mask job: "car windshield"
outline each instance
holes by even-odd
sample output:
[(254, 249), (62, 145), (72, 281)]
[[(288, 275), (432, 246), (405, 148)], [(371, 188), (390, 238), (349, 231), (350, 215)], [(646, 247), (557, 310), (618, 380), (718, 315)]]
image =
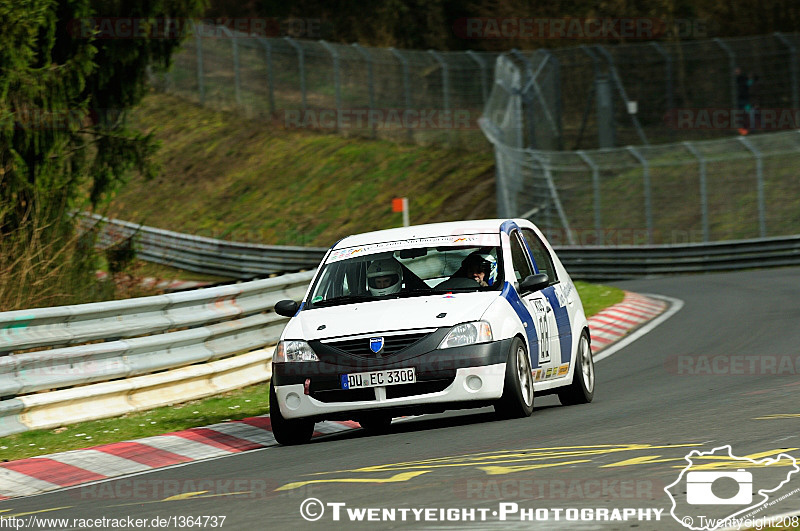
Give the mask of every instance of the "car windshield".
[(380, 299), (421, 296), (451, 292), (476, 291), (500, 289), (503, 283), (500, 249), (498, 245), (478, 246), (441, 245), (409, 247), (407, 242), (402, 248), (365, 254), (363, 248), (335, 251), (328, 259), (316, 281), (307, 304), (308, 308), (321, 307)]

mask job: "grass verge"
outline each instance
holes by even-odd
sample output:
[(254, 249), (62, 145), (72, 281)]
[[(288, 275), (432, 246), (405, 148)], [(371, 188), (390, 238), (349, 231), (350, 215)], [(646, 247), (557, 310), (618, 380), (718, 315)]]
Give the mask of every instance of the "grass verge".
[[(265, 414), (269, 409), (268, 384), (259, 384), (230, 392), (214, 397), (127, 415), (121, 417), (85, 422), (55, 429), (32, 431), (0, 438), (0, 460), (7, 461), (140, 438), (201, 426)], [(622, 290), (608, 286), (576, 282), (576, 286), (583, 302), (587, 317), (604, 308), (621, 301), (624, 295)]]

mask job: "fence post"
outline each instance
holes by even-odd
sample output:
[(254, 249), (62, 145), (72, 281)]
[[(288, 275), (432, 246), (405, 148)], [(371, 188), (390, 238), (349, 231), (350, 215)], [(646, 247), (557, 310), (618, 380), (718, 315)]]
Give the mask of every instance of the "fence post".
[(298, 64), (300, 83), (302, 102), (302, 108), (304, 112), (307, 108), (306, 89), (305, 71), (304, 60), (304, 50), (298, 43), (288, 36), (283, 38), (296, 50), (298, 57)]
[[(369, 110), (372, 111), (375, 107), (374, 84), (373, 60), (371, 55), (362, 47), (357, 43), (352, 43), (352, 45), (365, 59), (367, 63), (368, 80)], [(376, 139), (376, 125), (373, 120), (370, 119), (371, 129), (371, 137)]]
[(548, 50), (542, 49), (537, 50), (547, 55), (534, 73), (531, 61), (526, 57), (517, 49), (513, 49), (510, 53), (517, 58), (520, 62), (524, 63), (527, 80), (523, 83), (522, 92), (524, 100), (529, 103), (530, 130), (532, 136), (529, 140), (529, 147), (536, 148), (535, 142), (533, 118), (534, 114), (532, 105), (533, 97), (527, 96), (528, 92), (532, 89), (540, 103), (542, 112), (544, 114), (552, 133), (556, 140), (556, 145), (560, 150), (561, 142), (561, 138), (560, 129), (556, 123), (550, 111), (550, 107), (545, 100), (537, 81), (539, 75), (550, 60), (554, 57)]
[[(405, 110), (404, 115), (411, 110), (410, 79), (408, 60), (396, 49), (391, 46), (389, 49), (393, 55), (397, 58), (401, 65), (403, 70), (403, 81), (405, 100)], [(409, 126), (407, 129), (409, 141), (413, 141), (413, 131)]]
[(732, 106), (733, 109), (738, 108), (737, 88), (735, 75), (736, 63), (736, 58), (734, 53), (730, 47), (723, 41), (719, 38), (713, 38), (714, 42), (727, 54), (729, 62), (730, 76), (730, 86)]
[(261, 42), (265, 50), (267, 66), (268, 95), (268, 99), (270, 114), (274, 115), (276, 111), (275, 107), (274, 92), (274, 83), (272, 57), (272, 48), (268, 38), (258, 37), (259, 42)]
[(478, 65), (481, 72), (481, 80), (482, 102), (485, 104), (488, 98), (488, 91), (486, 70), (486, 63), (483, 58), (478, 55), (478, 54), (471, 50), (466, 50), (466, 55), (475, 61)]
[(195, 38), (197, 65), (197, 78), (199, 97), (199, 101), (201, 105), (205, 103), (205, 95), (203, 75), (203, 65), (202, 44), (202, 40), (200, 34), (200, 26), (193, 21), (191, 23)]
[(686, 141), (682, 144), (699, 160), (701, 212), (703, 237), (703, 242), (708, 242), (710, 237), (708, 214), (708, 209), (706, 173), (706, 160), (699, 151), (695, 148), (691, 142)]
[(791, 77), (792, 102), (793, 109), (797, 110), (800, 106), (800, 91), (798, 77), (798, 54), (796, 46), (784, 35), (779, 32), (775, 32), (774, 34), (789, 50), (791, 57), (790, 61)]
[(238, 39), (231, 31), (230, 29), (223, 25), (217, 27), (222, 29), (231, 41), (234, 72), (234, 84), (235, 98), (237, 105), (241, 106), (241, 91), (240, 68), (239, 60)]
[(761, 153), (745, 136), (740, 136), (736, 138), (754, 155), (756, 162), (757, 193), (759, 224), (759, 234), (761, 238), (766, 238), (766, 232), (765, 207), (763, 169), (763, 158)]
[(619, 77), (612, 57), (605, 48), (599, 45), (595, 45), (595, 48), (603, 55), (607, 62), (612, 79), (617, 87), (617, 89), (626, 105), (626, 111), (631, 118), (640, 139), (644, 145), (650, 145), (636, 115), (628, 112), (628, 105), (629, 101), (624, 87)]
[(586, 152), (580, 150), (575, 152), (590, 168), (592, 172), (593, 198), (594, 220), (594, 224), (597, 235), (597, 241), (598, 245), (604, 245), (604, 240), (601, 217), (601, 194), (599, 178), (599, 167), (590, 157)]
[(341, 97), (340, 66), (340, 57), (338, 52), (333, 45), (323, 40), (319, 40), (320, 44), (332, 55), (334, 75), (335, 97), (335, 101), (337, 112), (337, 120), (336, 129), (338, 132), (340, 117), (342, 112)]
[(655, 48), (665, 61), (665, 89), (666, 93), (665, 96), (666, 112), (671, 112), (674, 107), (673, 80), (672, 67), (672, 59), (668, 52), (658, 43), (654, 41), (649, 43)]
[(649, 164), (644, 156), (633, 146), (628, 145), (627, 149), (641, 164), (643, 168), (644, 191), (645, 199), (645, 209), (646, 225), (648, 244), (653, 244), (653, 230), (652, 209), (651, 190), (649, 168)]
[(448, 65), (440, 53), (433, 50), (428, 50), (428, 52), (439, 64), (442, 69), (442, 90), (444, 111), (450, 115), (452, 126), (448, 134), (449, 145), (454, 146), (454, 132), (453, 130), (455, 126), (453, 113), (451, 112), (450, 99), (449, 71)]

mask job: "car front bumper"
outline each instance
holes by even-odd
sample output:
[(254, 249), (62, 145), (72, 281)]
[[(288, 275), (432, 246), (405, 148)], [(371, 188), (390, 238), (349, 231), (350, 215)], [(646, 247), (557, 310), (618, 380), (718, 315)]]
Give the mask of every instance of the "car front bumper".
[[(431, 351), (413, 358), (393, 362), (367, 363), (356, 366), (330, 361), (273, 364), (273, 383), (283, 418), (346, 419), (358, 418), (375, 411), (394, 416), (479, 406), (490, 403), (501, 397), (504, 385), (509, 339), (476, 345)], [(341, 389), (341, 375), (358, 372), (415, 367), (417, 383), (346, 390)]]

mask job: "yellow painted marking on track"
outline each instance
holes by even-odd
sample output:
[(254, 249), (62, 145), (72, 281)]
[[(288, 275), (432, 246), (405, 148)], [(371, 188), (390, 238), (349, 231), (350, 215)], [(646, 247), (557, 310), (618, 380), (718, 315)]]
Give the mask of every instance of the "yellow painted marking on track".
[(548, 468), (574, 464), (590, 462), (592, 460), (577, 460), (571, 461), (553, 463), (528, 465), (510, 466), (479, 466), (478, 469), (482, 470), (489, 475), (502, 475), (525, 471), (544, 468)]
[(658, 463), (683, 460), (683, 458), (663, 458), (662, 460), (660, 455), (651, 455), (649, 456), (641, 456), (609, 464), (601, 465), (600, 468), (621, 467), (642, 464)]
[(55, 511), (59, 510), (72, 508), (74, 506), (65, 506), (61, 507), (57, 507), (28, 512), (18, 513), (10, 515), (4, 515), (3, 518), (15, 518), (29, 515), (42, 513)]
[(205, 494), (209, 492), (208, 490), (203, 490), (205, 491), (188, 492), (168, 497), (160, 501), (164, 502), (169, 501), (183, 500), (186, 499), (196, 497), (202, 494)]
[[(745, 467), (750, 468), (754, 467), (781, 466), (795, 466), (791, 459), (786, 459), (773, 462), (772, 464), (743, 462), (743, 459), (733, 459), (727, 455), (715, 455), (709, 456), (692, 457), (693, 460), (707, 460), (711, 462), (700, 464), (695, 461), (691, 469), (693, 471), (698, 470), (737, 469)], [(772, 456), (797, 450), (799, 448), (785, 448), (756, 453), (744, 456), (742, 457), (757, 461)], [(685, 468), (685, 465), (678, 465), (673, 468)]]
[(9, 512), (13, 510), (14, 509), (2, 509), (1, 511), (0, 509), (0, 513)]
[(334, 483), (390, 483), (407, 481), (430, 471), (426, 470), (422, 471), (406, 472), (397, 474), (389, 478), (347, 478), (325, 479), (303, 481), (290, 483), (275, 489), (275, 491), (282, 491), (291, 490), (311, 484)]
[(515, 463), (526, 463), (537, 461), (603, 455), (614, 453), (657, 449), (702, 446), (699, 442), (689, 444), (663, 445), (652, 446), (648, 444), (608, 445), (561, 447), (479, 453), (420, 460), (388, 464), (373, 465), (354, 469), (315, 473), (310, 475), (326, 475), (342, 473), (357, 473), (384, 472), (396, 470), (450, 468), (473, 467), (510, 464)]
[(800, 418), (800, 413), (793, 414), (776, 414), (768, 415), (761, 417), (757, 417), (752, 420), (768, 420), (777, 419), (796, 418)]

